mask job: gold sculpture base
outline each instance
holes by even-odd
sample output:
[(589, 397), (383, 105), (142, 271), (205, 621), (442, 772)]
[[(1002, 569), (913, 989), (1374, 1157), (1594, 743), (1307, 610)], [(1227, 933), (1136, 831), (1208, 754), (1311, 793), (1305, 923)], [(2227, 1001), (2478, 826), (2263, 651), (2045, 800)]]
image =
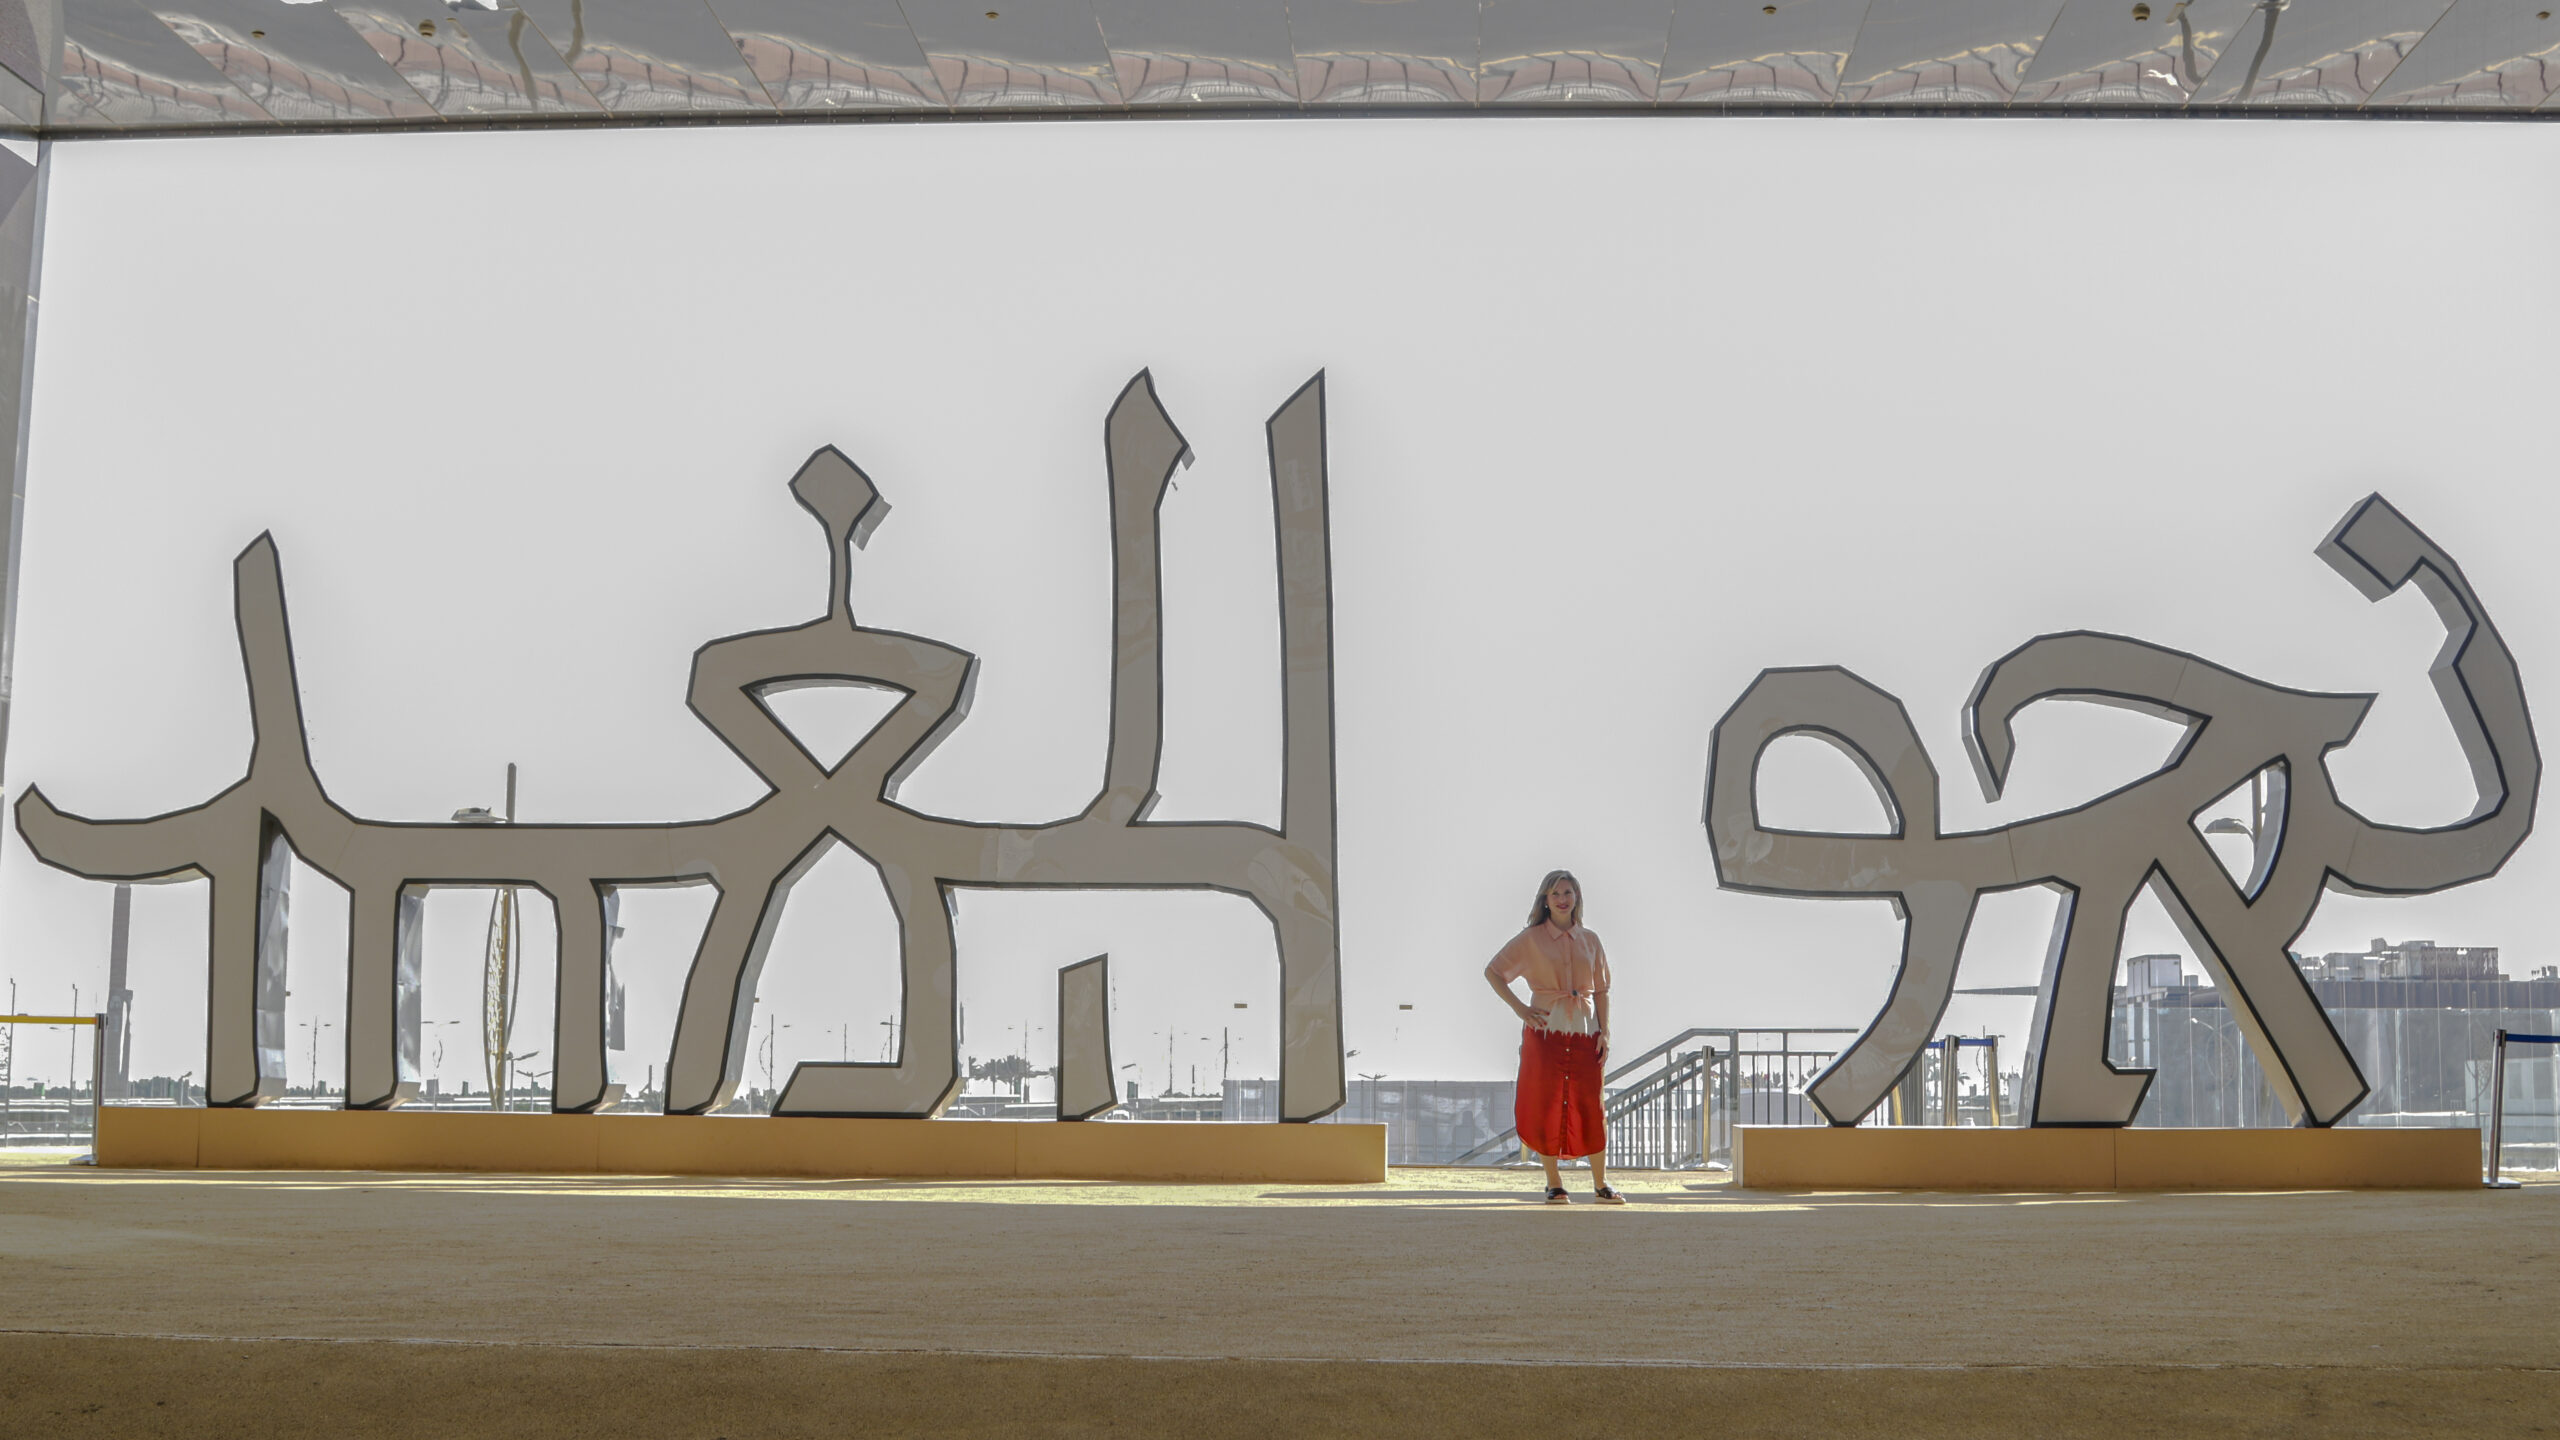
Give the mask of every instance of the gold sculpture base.
[(109, 1106), (103, 1112), (96, 1154), (101, 1167), (137, 1169), (430, 1171), (845, 1178), (1020, 1179), (1276, 1183), (1378, 1183), (1386, 1178), (1385, 1126), (1376, 1124), (1255, 1124), (867, 1119), (189, 1108)]
[(2477, 1129), (2396, 1129), (1788, 1127), (1738, 1127), (1734, 1165), (1737, 1186), (1776, 1190), (2205, 1190), (2236, 1191), (2479, 1187), (2483, 1180), (2481, 1142)]

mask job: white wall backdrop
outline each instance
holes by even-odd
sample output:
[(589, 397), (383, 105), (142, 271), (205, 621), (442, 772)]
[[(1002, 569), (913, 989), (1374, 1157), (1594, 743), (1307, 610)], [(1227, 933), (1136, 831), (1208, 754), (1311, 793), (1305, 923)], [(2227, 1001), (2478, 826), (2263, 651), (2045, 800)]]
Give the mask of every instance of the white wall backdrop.
[[(2074, 704), (2030, 713), (2011, 796), (1985, 806), (1957, 743), (1957, 709), (1982, 665), (2035, 633), (2083, 626), (2137, 634), (2284, 684), (2384, 696), (2335, 773), (2378, 819), (2440, 823), (2473, 797), (2423, 674), (2439, 636), (2415, 595), (2370, 607), (2310, 554), (2351, 501), (2379, 488), (2461, 559), (2560, 724), (2560, 586), (2548, 481), (2560, 131), (2498, 125), (1580, 119), (962, 125), (120, 142), (56, 148), (7, 783), (91, 815), (148, 815), (203, 800), (240, 774), (250, 736), (229, 608), (229, 561), (262, 528), (280, 541), (317, 764), (341, 804), (386, 819), (494, 803), (512, 759), (527, 819), (638, 820), (709, 816), (752, 800), (760, 784), (682, 704), (690, 651), (715, 635), (806, 620), (824, 604), (824, 549), (783, 483), (824, 442), (864, 465), (895, 508), (857, 565), (857, 613), (982, 655), (977, 707), (904, 798), (966, 818), (1048, 819), (1080, 808), (1100, 781), (1108, 690), (1103, 411), (1142, 366), (1199, 455), (1165, 505), (1170, 679), (1164, 816), (1277, 818), (1278, 681), (1262, 419), (1313, 371), (1330, 374), (1346, 1009), (1353, 1070), (1409, 1077), (1507, 1074), (1513, 1033), (1477, 977), (1549, 866), (1576, 868), (1615, 961), (1622, 1048), (1692, 1025), (1862, 1024), (1888, 984), (1896, 928), (1884, 907), (1720, 895), (1699, 818), (1709, 726), (1762, 666), (1842, 662), (1904, 698), (1939, 760), (1950, 825), (1990, 824), (2082, 800), (2157, 763), (2167, 728)], [(1249, 907), (1217, 896), (976, 896), (960, 912), (967, 1050), (1049, 1057), (1056, 966), (1113, 951), (1119, 1054), (1151, 1090), (1273, 1070), (1277, 966)], [(760, 993), (778, 1057), (878, 1058), (894, 1010), (892, 936), (857, 864), (791, 916)], [(2537, 836), (2496, 881), (2425, 901), (2328, 901), (2303, 948), (2362, 948), (2376, 935), (2507, 946), (2510, 974), (2548, 962), (2560, 848)], [(35, 864), (12, 828), (0, 853), (0, 969), (25, 1009), (98, 1008), (110, 892)], [(134, 946), (137, 1075), (203, 1070), (203, 886), (142, 891)], [(660, 1063), (702, 905), (668, 892), (631, 909), (632, 1069)], [(316, 884), (296, 899), (294, 1081), (341, 1073), (342, 925)], [(451, 896), (432, 915), (428, 1003), (447, 1085), (474, 1080), (481, 910)], [(2032, 980), (2050, 906), (2024, 897), (1986, 907), (1961, 984)], [(1803, 821), (1862, 812), (1841, 761), (1773, 761), (1765, 803)], [(2020, 1031), (2027, 1001), (1960, 998), (1951, 1025)], [(548, 1049), (547, 950), (528, 989), (523, 1047)], [(2134, 949), (2180, 948), (2156, 915)], [(65, 1063), (30, 1042), (20, 1076)]]

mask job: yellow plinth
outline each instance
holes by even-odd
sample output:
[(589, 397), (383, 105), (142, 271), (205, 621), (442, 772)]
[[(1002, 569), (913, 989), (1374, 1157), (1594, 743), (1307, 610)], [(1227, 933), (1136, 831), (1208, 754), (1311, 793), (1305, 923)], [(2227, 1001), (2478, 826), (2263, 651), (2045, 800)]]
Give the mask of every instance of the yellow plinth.
[(145, 1169), (270, 1169), (718, 1175), (852, 1178), (1078, 1179), (1263, 1183), (1377, 1183), (1386, 1179), (1385, 1126), (1372, 1124), (1305, 1125), (1117, 1122), (933, 1121), (754, 1117), (622, 1116), (120, 1107), (104, 1110), (97, 1154), (103, 1167)]
[(2483, 1179), (2480, 1136), (2475, 1129), (2066, 1129), (1895, 1127), (1739, 1127), (1735, 1147), (1737, 1184), (1758, 1189), (2175, 1190), (2279, 1190), (2479, 1187)]

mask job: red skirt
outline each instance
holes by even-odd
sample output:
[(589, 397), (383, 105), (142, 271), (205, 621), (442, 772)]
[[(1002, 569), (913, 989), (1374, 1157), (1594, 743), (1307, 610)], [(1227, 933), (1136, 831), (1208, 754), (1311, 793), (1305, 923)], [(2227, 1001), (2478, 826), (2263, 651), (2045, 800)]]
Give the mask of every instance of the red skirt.
[(1523, 1146), (1534, 1153), (1559, 1158), (1578, 1158), (1602, 1153), (1607, 1145), (1602, 1102), (1602, 1062), (1596, 1036), (1524, 1027), (1515, 1108), (1516, 1127)]

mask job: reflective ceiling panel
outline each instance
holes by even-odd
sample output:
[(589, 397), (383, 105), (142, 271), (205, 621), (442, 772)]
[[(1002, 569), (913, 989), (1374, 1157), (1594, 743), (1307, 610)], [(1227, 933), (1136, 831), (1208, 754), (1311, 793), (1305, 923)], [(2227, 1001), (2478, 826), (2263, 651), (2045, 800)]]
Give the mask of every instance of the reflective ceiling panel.
[(1093, 0), (1093, 9), (1116, 70), (1118, 88), (1132, 106), (1290, 103), (1296, 101), (1295, 67), (1284, 0)]
[[(0, 121), (17, 130), (33, 129), (42, 125), (45, 117), (45, 99), (43, 91), (27, 84), (4, 66), (0, 66)], [(5, 13), (5, 7), (12, 0), (0, 0), (0, 13)]]
[(165, 126), (272, 123), (271, 118), (161, 22), (128, 0), (76, 0), (67, 6), (60, 94), (76, 96), (98, 122), (119, 126)]
[(2560, 117), (2560, 0), (59, 0), (0, 0), (0, 129), (98, 133), (134, 127), (256, 129), (458, 120), (530, 123), (702, 114), (715, 118), (1134, 108), (1152, 111), (1359, 106), (1727, 109), (1993, 107), (2215, 112), (2246, 106), (2292, 115), (2360, 111)]
[(2457, 0), (2371, 98), (2371, 107), (2524, 109), (2543, 104), (2560, 84), (2560, 20), (2550, 19), (2554, 0)]
[(1748, 103), (1830, 103), (1836, 96), (1840, 72), (1868, 10), (1868, 0), (1677, 0), (1659, 95), (1665, 104)]
[(1297, 56), (1299, 93), (1308, 103), (1368, 105), (1472, 103), (1476, 98), (1475, 69), (1478, 53), (1478, 0), (1293, 0), (1289, 7), (1290, 32)]
[(118, 127), (92, 110), (73, 90), (58, 87), (47, 101), (49, 126), (58, 130), (88, 132), (110, 132)]
[(1088, 0), (904, 0), (904, 9), (945, 96), (958, 109), (1119, 106), (1122, 102), (1111, 56)]
[(0, 0), (0, 112), (26, 126), (37, 126), (45, 119), (45, 93), (50, 87), (48, 59), (59, 51), (59, 8), (39, 0)]
[(2255, 0), (2071, 0), (2028, 65), (2015, 97), (2017, 104), (2172, 106), (2181, 105), (2199, 88)]
[(2061, 0), (1875, 0), (1843, 71), (1839, 97), (1843, 102), (1872, 104), (1993, 105), (2011, 101), (2022, 69), (2055, 24)]
[(1566, 8), (1544, 0), (1482, 0), (1478, 100), (1487, 103), (1642, 103), (1655, 99), (1671, 21), (1671, 0), (1585, 0)]
[(616, 114), (765, 111), (773, 106), (728, 33), (699, 0), (522, 0), (523, 6), (553, 48), (605, 108)]
[(421, 0), (335, 0), (331, 8), (441, 116), (466, 116), (543, 113), (597, 115), (603, 109), (523, 12), (512, 7), (491, 10), (474, 3), (448, 5)]
[(2448, 7), (2443, 0), (2258, 0), (2195, 99), (2198, 104), (2355, 108), (2368, 99)]
[(713, 8), (768, 95), (785, 111), (912, 111), (944, 109), (946, 100), (896, 0), (712, 0)]
[(54, 25), (50, 10), (40, 4), (31, 5), (29, 0), (0, 0), (0, 65), (26, 85), (40, 92), (47, 87), (46, 66), (43, 59), (46, 35)]
[(287, 4), (277, 0), (149, 0), (148, 9), (276, 120), (292, 122), (357, 123), (434, 118), (435, 112), (326, 4)]

